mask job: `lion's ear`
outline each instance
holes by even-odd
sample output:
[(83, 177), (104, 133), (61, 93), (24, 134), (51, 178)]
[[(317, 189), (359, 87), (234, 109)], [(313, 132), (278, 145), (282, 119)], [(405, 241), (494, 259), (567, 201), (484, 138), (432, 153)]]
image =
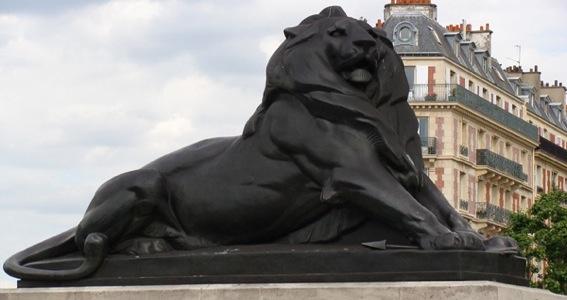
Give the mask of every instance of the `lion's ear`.
[(306, 24), (304, 25), (300, 25), (293, 27), (291, 27), (284, 29), (284, 34), (287, 42), (286, 47), (287, 49), (307, 40), (316, 34), (317, 34), (317, 30), (316, 26), (311, 26), (311, 24)]
[(300, 26), (295, 26), (297, 27), (289, 27), (284, 29), (284, 35), (286, 39), (290, 39), (295, 37), (297, 36), (300, 29), (298, 27)]

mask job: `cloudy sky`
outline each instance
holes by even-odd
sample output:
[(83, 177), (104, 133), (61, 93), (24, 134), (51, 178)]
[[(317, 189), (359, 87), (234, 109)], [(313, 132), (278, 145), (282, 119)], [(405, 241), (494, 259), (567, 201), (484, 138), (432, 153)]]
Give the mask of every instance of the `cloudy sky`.
[[(0, 9), (0, 263), (15, 252), (77, 224), (97, 186), (114, 175), (139, 167), (161, 155), (207, 137), (239, 134), (244, 123), (260, 101), (264, 82), (264, 68), (268, 58), (283, 38), (282, 28), (296, 24), (303, 18), (329, 5), (339, 4), (353, 17), (364, 17), (372, 24), (383, 15), (385, 0), (337, 1), (315, 0), (257, 1), (199, 0), (127, 0), (105, 1), (73, 0), (1, 0)], [(460, 23), (463, 18), (477, 27), (489, 21), (493, 30), (493, 55), (505, 66), (513, 63), (509, 58), (517, 58), (516, 45), (522, 45), (522, 64), (526, 67), (538, 64), (546, 81), (560, 80), (567, 83), (567, 36), (563, 33), (567, 25), (567, 0), (550, 0), (526, 2), (483, 0), (433, 0), (439, 7), (440, 24)], [(13, 286), (14, 280), (1, 273), (0, 287)]]

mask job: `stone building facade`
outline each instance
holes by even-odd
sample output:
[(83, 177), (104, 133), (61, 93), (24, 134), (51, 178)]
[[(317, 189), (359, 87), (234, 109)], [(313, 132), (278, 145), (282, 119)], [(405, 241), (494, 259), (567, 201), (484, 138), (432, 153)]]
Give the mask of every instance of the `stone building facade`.
[(470, 24), (442, 26), (437, 22), (437, 6), (429, 0), (394, 0), (385, 6), (383, 23), (380, 19), (376, 25), (384, 30), (393, 42), (396, 51), (403, 59), (410, 88), (408, 99), (420, 122), (419, 133), (422, 139), (422, 149), (429, 176), (442, 191), (450, 203), (466, 217), (474, 227), (487, 235), (497, 234), (506, 224), (510, 212), (524, 210), (531, 206), (539, 193), (546, 192), (554, 188), (567, 189), (567, 121), (564, 116), (565, 88), (557, 82), (551, 86), (541, 83), (538, 68), (525, 73), (519, 67), (503, 70), (500, 64), (491, 54), (492, 31), (488, 23), (474, 30)]

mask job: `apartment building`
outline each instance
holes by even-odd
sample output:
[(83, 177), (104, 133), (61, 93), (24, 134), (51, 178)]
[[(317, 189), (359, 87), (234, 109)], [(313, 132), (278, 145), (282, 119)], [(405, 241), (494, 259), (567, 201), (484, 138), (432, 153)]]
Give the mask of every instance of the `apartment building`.
[(488, 23), (474, 29), (469, 23), (443, 26), (437, 22), (437, 6), (429, 0), (394, 0), (384, 8), (384, 21), (378, 20), (376, 25), (387, 33), (394, 45), (396, 51), (403, 59), (410, 88), (408, 100), (419, 120), (419, 133), (422, 139), (422, 149), (429, 176), (442, 191), (450, 203), (464, 215), (474, 227), (487, 235), (497, 234), (506, 225), (510, 212), (528, 209), (538, 194), (555, 188), (567, 188), (567, 123), (564, 117), (565, 88), (556, 82), (553, 86), (541, 84), (538, 69), (525, 72), (511, 68), (503, 70), (497, 59), (491, 56), (492, 31)]

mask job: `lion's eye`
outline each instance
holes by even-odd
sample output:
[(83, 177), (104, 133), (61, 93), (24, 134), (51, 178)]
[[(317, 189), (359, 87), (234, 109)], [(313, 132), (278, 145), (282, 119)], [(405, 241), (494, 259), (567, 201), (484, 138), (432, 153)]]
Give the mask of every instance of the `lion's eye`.
[(334, 36), (332, 37), (336, 37), (345, 36), (346, 34), (346, 30), (342, 28), (334, 27), (333, 27), (329, 29), (329, 35)]

